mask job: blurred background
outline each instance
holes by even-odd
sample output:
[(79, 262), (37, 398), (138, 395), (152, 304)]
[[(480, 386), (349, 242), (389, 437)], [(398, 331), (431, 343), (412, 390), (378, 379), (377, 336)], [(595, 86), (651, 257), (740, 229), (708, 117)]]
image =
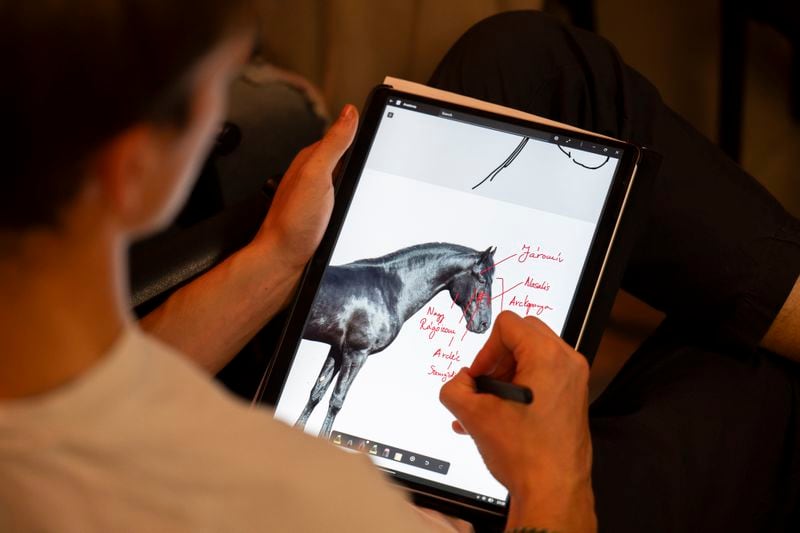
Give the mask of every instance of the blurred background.
[(257, 0), (261, 16), (262, 53), (269, 62), (297, 73), (318, 86), (329, 109), (338, 109), (346, 102), (362, 105), (369, 90), (388, 74), (424, 83), (451, 44), (470, 26), (485, 17), (504, 10), (539, 9), (595, 31), (615, 44), (626, 62), (644, 74), (659, 90), (667, 103), (712, 140), (720, 140), (719, 130), (723, 25), (729, 36), (726, 52), (741, 72), (728, 72), (727, 95), (741, 93), (741, 139), (740, 162), (796, 214), (800, 216), (800, 177), (795, 170), (800, 163), (800, 123), (792, 119), (791, 109), (793, 48), (800, 38), (797, 2), (789, 1), (731, 2), (716, 0), (627, 1), (621, 0), (576, 1), (530, 0), (366, 0)]

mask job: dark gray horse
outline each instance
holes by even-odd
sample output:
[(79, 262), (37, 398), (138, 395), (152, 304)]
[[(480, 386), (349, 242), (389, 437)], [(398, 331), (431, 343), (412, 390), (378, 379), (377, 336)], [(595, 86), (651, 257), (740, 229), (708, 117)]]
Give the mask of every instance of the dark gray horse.
[(482, 252), (458, 245), (446, 243), (428, 243), (408, 247), (378, 258), (361, 260), (340, 266), (329, 266), (324, 275), (303, 335), (305, 339), (330, 344), (330, 350), (304, 409), (295, 425), (303, 428), (313, 410), (325, 393), (335, 376), (339, 374), (329, 405), (328, 411), (319, 435), (325, 438), (330, 436), (334, 419), (341, 409), (350, 386), (369, 355), (382, 351), (394, 341), (406, 321), (441, 291), (448, 290), (451, 298), (463, 311), (467, 330), (483, 334), (491, 324), (491, 288), (494, 271), (493, 257), (496, 248), (491, 247)]

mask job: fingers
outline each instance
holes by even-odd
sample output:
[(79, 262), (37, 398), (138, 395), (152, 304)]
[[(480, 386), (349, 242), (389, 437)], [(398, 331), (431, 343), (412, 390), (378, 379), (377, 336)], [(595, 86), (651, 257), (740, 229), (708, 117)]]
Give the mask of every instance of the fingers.
[(463, 435), (468, 435), (468, 433), (461, 423), (457, 420), (454, 420), (451, 425), (452, 428), (454, 432)]
[(528, 331), (521, 317), (513, 313), (506, 311), (498, 314), (493, 328), (487, 341), (474, 360), (470, 368), (470, 375), (474, 377), (481, 375), (489, 375), (493, 377), (504, 379), (510, 378), (516, 365), (515, 349), (525, 340), (525, 336)]
[[(440, 401), (457, 419), (461, 419), (467, 410), (472, 397), (475, 393), (475, 386), (473, 378), (462, 368), (456, 375), (441, 387), (440, 392)], [(456, 430), (455, 424), (452, 429)], [(459, 422), (459, 426), (463, 427)]]
[(452, 426), (454, 431), (464, 434), (472, 434), (471, 423), (481, 418), (481, 413), (491, 412), (491, 404), (499, 400), (489, 395), (476, 393), (474, 380), (465, 369), (461, 369), (457, 374), (440, 389), (440, 401), (457, 419)]
[(531, 363), (537, 348), (555, 343), (566, 346), (561, 339), (540, 320), (531, 316), (523, 318), (509, 311), (504, 311), (497, 316), (494, 327), (487, 341), (474, 360), (469, 370), (471, 376), (487, 375), (500, 379), (511, 380), (517, 372), (520, 363)]
[(332, 174), (337, 163), (348, 148), (352, 142), (356, 132), (358, 121), (358, 112), (354, 106), (348, 104), (343, 108), (339, 117), (324, 136), (319, 142), (313, 154), (314, 161), (318, 166), (316, 170), (322, 173), (328, 174)]

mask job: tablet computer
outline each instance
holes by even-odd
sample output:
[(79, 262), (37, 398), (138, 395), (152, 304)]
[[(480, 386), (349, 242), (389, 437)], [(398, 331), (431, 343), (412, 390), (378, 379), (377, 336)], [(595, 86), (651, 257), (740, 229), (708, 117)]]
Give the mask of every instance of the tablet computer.
[(460, 368), (469, 365), (488, 336), (494, 317), (503, 310), (538, 317), (580, 351), (602, 274), (635, 172), (638, 150), (633, 145), (536, 118), (503, 113), (501, 108), (481, 108), (382, 85), (374, 90), (364, 111), (356, 140), (336, 180), (336, 201), (330, 225), (303, 278), (276, 353), (262, 379), (255, 401), (274, 405), (276, 417), (343, 448), (368, 454), (375, 464), (422, 499), (452, 513), (471, 510), (503, 516), (508, 506), (508, 491), (489, 473), (472, 440), (451, 431), (452, 416), (438, 401), (439, 388)]

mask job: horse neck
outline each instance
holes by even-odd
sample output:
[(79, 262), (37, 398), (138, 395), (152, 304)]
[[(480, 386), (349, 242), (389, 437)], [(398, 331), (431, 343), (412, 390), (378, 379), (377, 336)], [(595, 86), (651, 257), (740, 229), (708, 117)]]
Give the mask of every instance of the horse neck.
[(398, 298), (398, 311), (403, 321), (408, 319), (430, 301), (435, 295), (444, 290), (453, 278), (459, 273), (470, 267), (474, 260), (464, 253), (446, 254), (433, 252), (423, 258), (418, 258), (414, 261), (400, 262), (396, 267), (396, 272), (403, 281), (403, 288)]

